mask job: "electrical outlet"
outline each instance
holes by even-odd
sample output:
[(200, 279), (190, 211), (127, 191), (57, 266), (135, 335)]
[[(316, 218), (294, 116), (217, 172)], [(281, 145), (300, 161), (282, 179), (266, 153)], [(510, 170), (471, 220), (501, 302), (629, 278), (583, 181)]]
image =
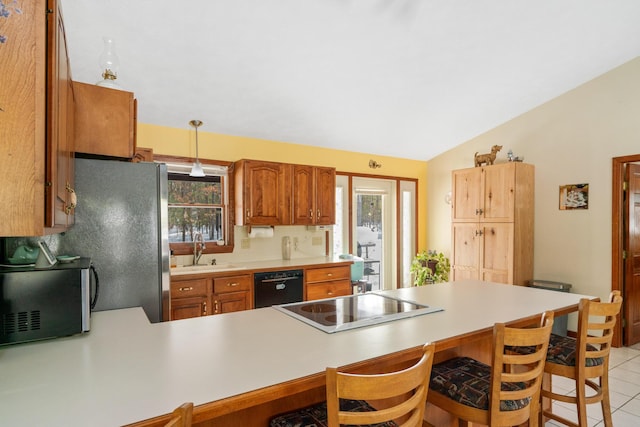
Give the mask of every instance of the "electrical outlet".
[(323, 244), (323, 238), (321, 237), (312, 237), (312, 245), (314, 246), (318, 246)]
[(298, 237), (294, 237), (293, 240), (294, 249), (296, 252), (299, 248), (299, 244)]
[(250, 247), (250, 239), (246, 238), (242, 239), (241, 240), (241, 249), (249, 249)]

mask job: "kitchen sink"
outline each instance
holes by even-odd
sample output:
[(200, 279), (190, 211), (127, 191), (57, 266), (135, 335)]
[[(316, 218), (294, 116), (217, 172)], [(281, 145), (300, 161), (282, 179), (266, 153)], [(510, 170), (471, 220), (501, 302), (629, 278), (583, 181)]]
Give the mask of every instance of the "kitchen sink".
[(233, 264), (218, 264), (214, 265), (206, 264), (202, 264), (200, 265), (192, 265), (180, 266), (171, 268), (171, 275), (191, 274), (196, 273), (200, 273), (221, 272), (226, 271), (241, 270), (246, 269), (246, 267)]

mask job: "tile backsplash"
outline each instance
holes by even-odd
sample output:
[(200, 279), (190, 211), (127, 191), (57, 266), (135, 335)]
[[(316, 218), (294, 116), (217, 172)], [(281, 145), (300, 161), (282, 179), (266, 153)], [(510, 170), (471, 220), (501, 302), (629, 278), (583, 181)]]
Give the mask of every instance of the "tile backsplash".
[[(289, 235), (291, 241), (291, 259), (325, 256), (327, 235), (331, 233), (331, 228), (315, 230), (304, 226), (274, 226), (273, 237), (262, 237), (250, 238), (246, 226), (236, 226), (234, 230), (234, 253), (203, 254), (200, 263), (209, 263), (215, 258), (217, 263), (264, 261), (282, 259), (282, 238)], [(192, 263), (192, 255), (176, 256), (178, 265), (184, 265)]]

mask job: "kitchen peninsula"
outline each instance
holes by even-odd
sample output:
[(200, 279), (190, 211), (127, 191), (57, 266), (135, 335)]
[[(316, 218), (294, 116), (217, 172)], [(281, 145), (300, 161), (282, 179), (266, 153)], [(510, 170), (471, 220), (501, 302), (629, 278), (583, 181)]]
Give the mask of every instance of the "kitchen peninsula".
[(558, 316), (576, 310), (581, 295), (475, 281), (462, 281), (384, 292), (388, 295), (443, 308), (443, 311), (329, 335), (273, 308), (268, 308), (154, 324), (148, 322), (142, 310), (137, 308), (94, 313), (91, 332), (86, 335), (0, 348), (0, 413), (6, 425), (91, 426), (113, 426), (134, 423), (139, 426), (162, 426), (167, 418), (162, 417), (184, 401), (195, 403), (194, 426), (265, 425), (271, 413), (283, 412), (323, 398), (325, 366), (346, 366), (357, 371), (393, 367), (415, 359), (423, 342), (436, 342), (437, 358), (448, 357), (461, 348), (483, 354), (491, 342), (491, 329), (495, 321), (523, 325), (535, 322), (542, 311), (554, 310)]

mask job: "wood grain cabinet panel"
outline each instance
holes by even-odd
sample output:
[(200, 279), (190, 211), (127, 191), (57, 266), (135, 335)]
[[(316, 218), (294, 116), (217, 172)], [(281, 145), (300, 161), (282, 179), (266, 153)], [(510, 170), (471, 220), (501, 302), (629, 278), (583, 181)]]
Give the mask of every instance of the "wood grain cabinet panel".
[(452, 280), (475, 279), (511, 284), (524, 285), (533, 278), (534, 165), (515, 162), (452, 171)]
[(73, 164), (73, 123), (74, 99), (61, 8), (56, 0), (34, 0), (20, 4), (21, 13), (12, 13), (10, 18), (3, 19), (2, 32), (5, 38), (0, 57), (0, 73), (2, 80), (0, 87), (0, 113), (2, 117), (0, 128), (0, 169), (3, 173), (3, 184), (0, 190), (0, 198), (3, 202), (3, 214), (0, 223), (0, 236), (36, 236), (63, 231), (73, 224), (75, 202)]
[(305, 286), (305, 300), (313, 300), (348, 295), (352, 293), (352, 288), (350, 278), (350, 266), (345, 266), (326, 267), (312, 268), (308, 268), (304, 270)]
[(125, 91), (77, 82), (73, 83), (76, 99), (76, 115), (75, 124), (76, 152), (94, 155), (132, 159), (136, 150), (136, 128), (137, 104), (133, 93)]
[(241, 160), (235, 163), (235, 196), (236, 225), (285, 225), (290, 224), (290, 188), (291, 184), (290, 179), (289, 165), (279, 163), (248, 160)]
[(213, 293), (212, 297), (213, 305), (213, 314), (218, 314), (230, 312), (247, 310), (252, 308), (252, 276), (248, 274), (246, 275), (235, 275), (213, 278)]
[(297, 225), (330, 225), (335, 223), (335, 169), (326, 167), (318, 167), (303, 165), (293, 165), (292, 171), (293, 175), (292, 181), (293, 187), (292, 191), (293, 209), (293, 223)]

